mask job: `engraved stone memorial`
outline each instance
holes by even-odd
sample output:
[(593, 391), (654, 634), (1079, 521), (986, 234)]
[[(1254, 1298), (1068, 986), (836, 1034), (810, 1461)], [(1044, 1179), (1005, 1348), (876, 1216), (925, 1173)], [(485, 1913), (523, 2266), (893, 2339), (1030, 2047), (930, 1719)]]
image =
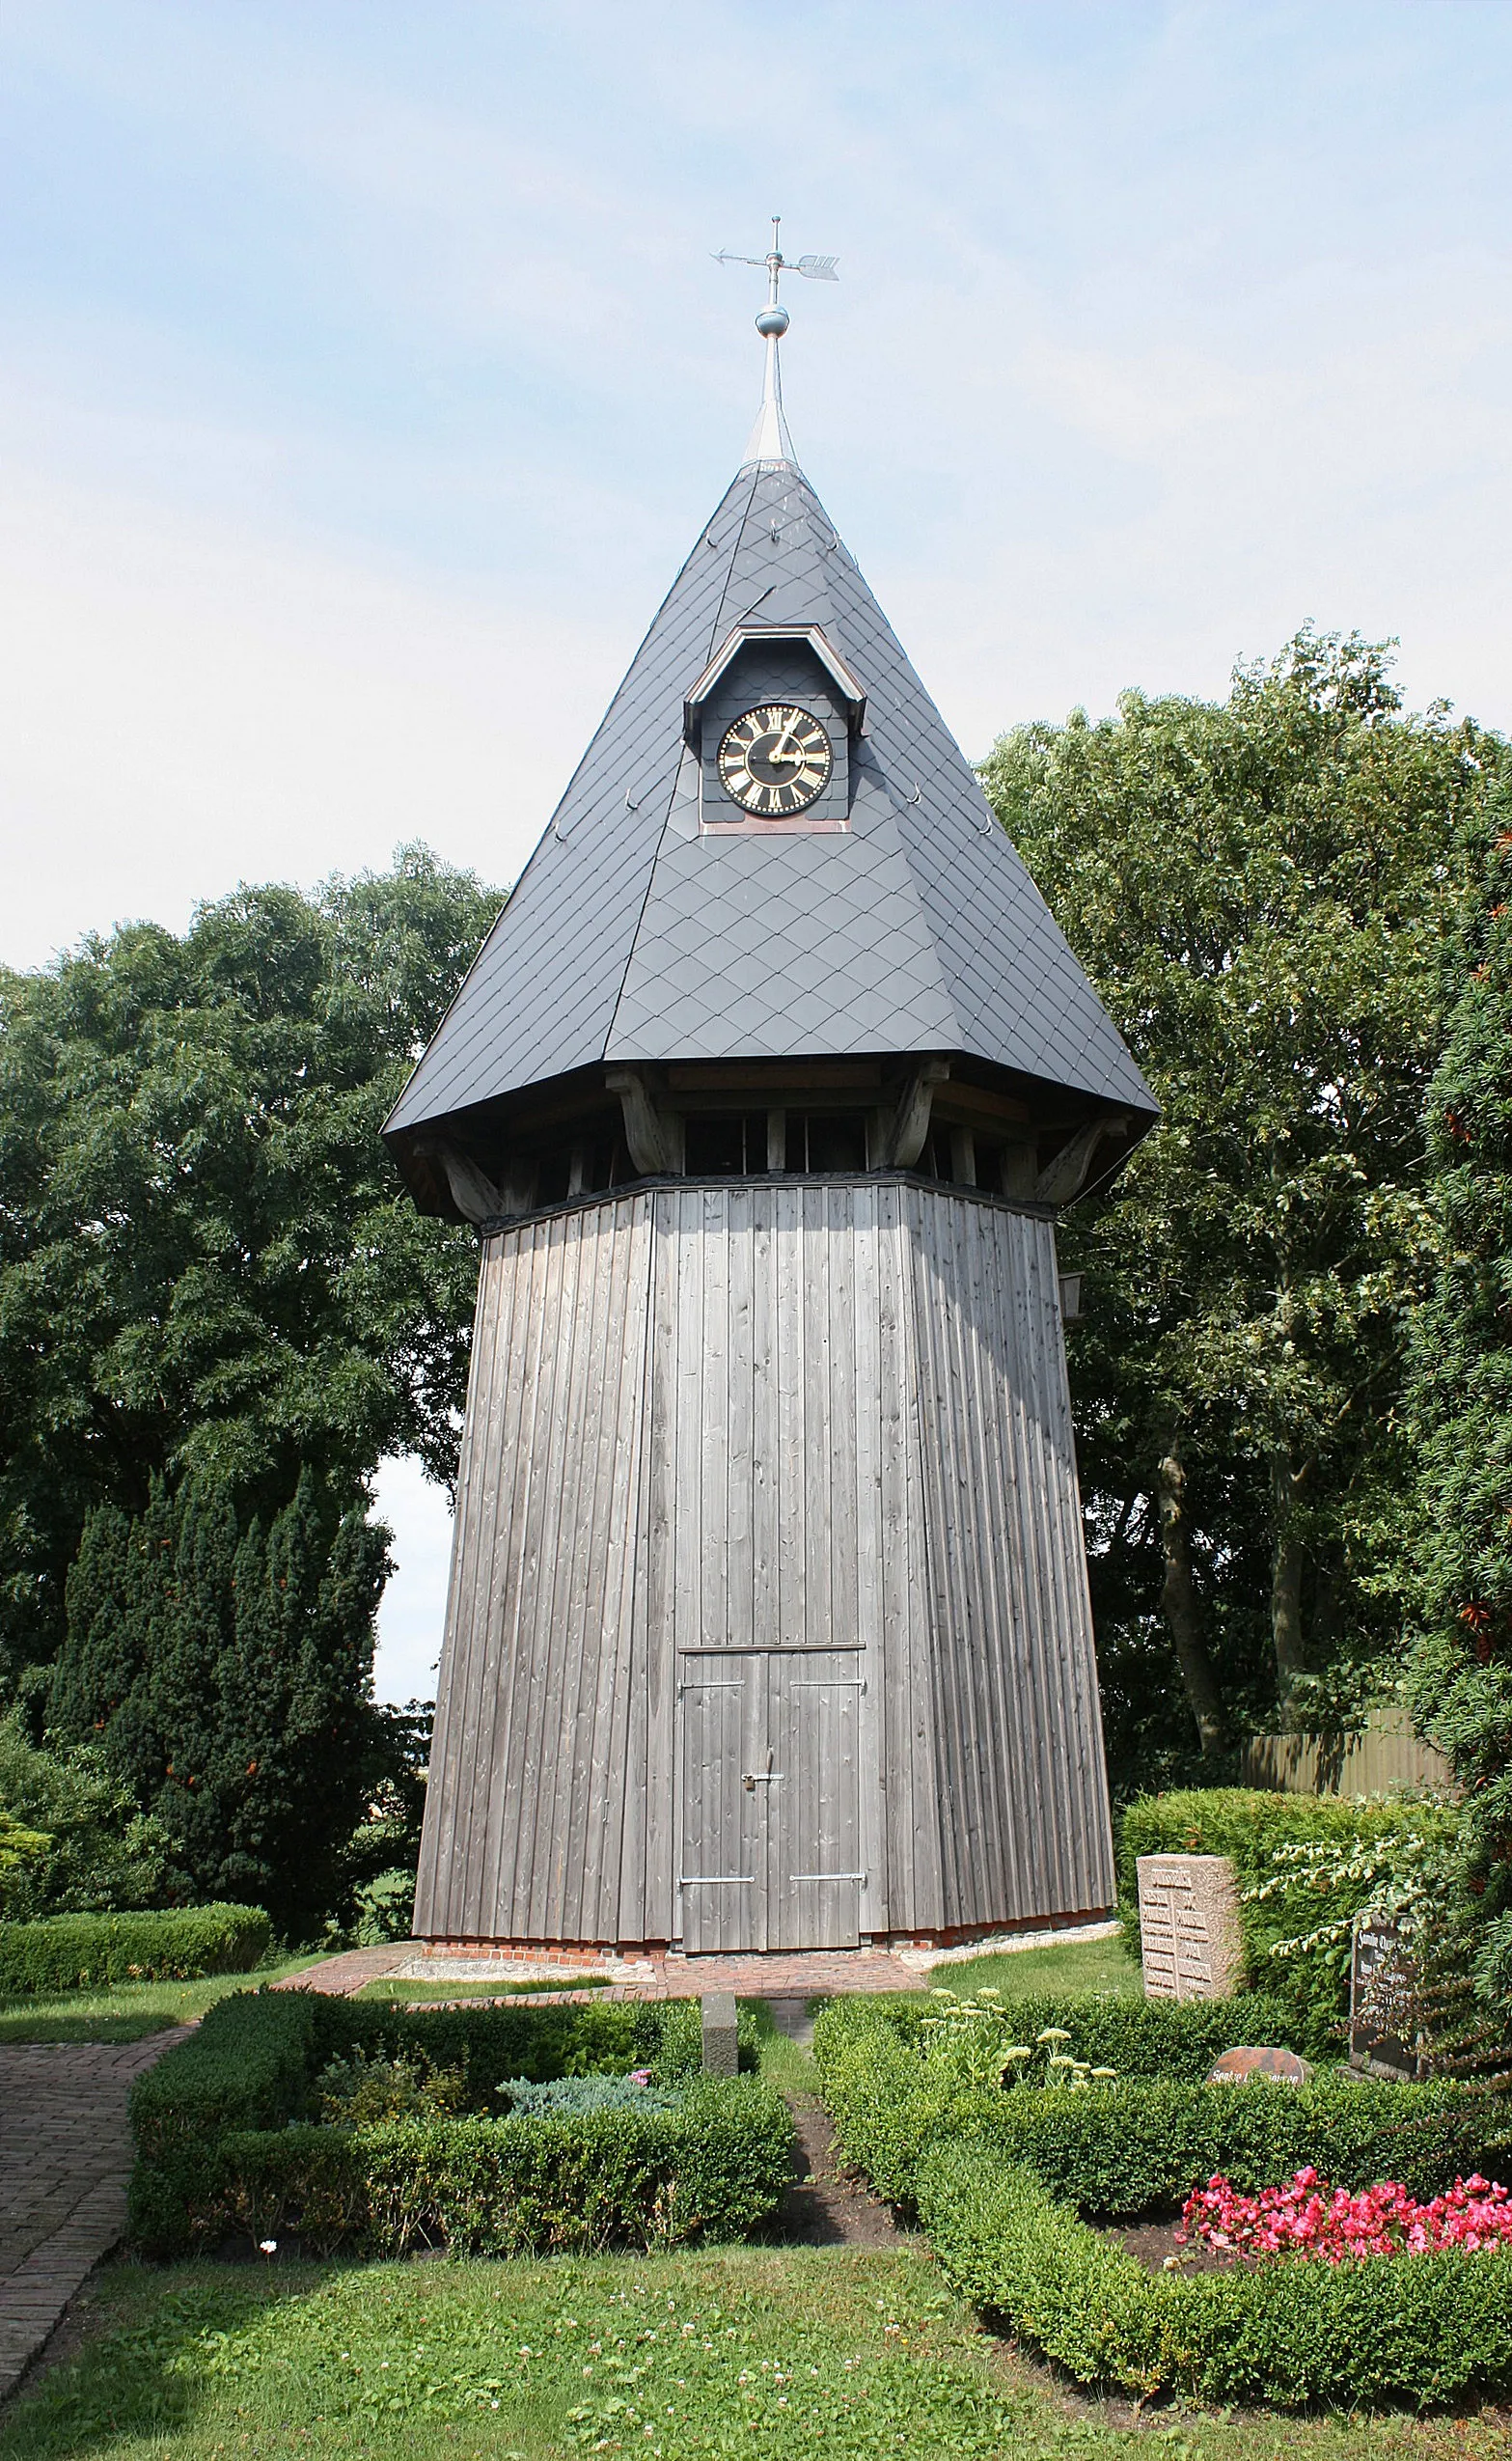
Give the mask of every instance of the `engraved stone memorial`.
[(1138, 1858), (1144, 1995), (1180, 2001), (1229, 1996), (1243, 1981), (1244, 1961), (1234, 1869), (1227, 1857), (1163, 1854)]

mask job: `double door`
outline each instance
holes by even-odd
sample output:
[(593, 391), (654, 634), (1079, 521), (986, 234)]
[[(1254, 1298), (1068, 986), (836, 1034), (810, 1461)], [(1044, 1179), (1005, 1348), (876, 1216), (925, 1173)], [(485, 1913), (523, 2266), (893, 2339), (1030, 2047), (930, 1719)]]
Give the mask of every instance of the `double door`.
[(863, 1884), (859, 1754), (865, 1657), (860, 1649), (687, 1650), (678, 1656), (680, 1856), (678, 1875), (683, 1947), (688, 1953), (848, 1947), (859, 1939)]

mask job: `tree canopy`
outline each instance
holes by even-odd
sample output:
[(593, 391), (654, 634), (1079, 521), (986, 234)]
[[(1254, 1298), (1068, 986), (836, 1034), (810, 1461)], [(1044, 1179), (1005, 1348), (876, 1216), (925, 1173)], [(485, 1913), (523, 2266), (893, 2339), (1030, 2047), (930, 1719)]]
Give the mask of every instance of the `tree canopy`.
[(0, 976), (0, 1678), (54, 1657), (64, 1635), (64, 1577), (93, 1507), (143, 1514), (155, 1478), (212, 1473), (267, 1520), (290, 1501), (303, 1472), (350, 1501), (386, 1452), (412, 1452), (443, 1481), (454, 1474), (478, 1257), (472, 1233), (417, 1215), (378, 1142), (380, 1124), (501, 901), (474, 877), (411, 845), (385, 875), (332, 880), (311, 899), (285, 887), (245, 888), (199, 911), (185, 934), (131, 924), (36, 973)]
[(1068, 1218), (1064, 1257), (1088, 1276), (1087, 1317), (1075, 1331), (1072, 1371), (1105, 1680), (1117, 1757), (1181, 1749), (1166, 1704), (1185, 1695), (1193, 1736), (1211, 1754), (1246, 1724), (1335, 1711), (1399, 1645), (1400, 1504), (1413, 1479), (1400, 1419), (1407, 1310), (1432, 1261), (1421, 1110), (1440, 1042), (1442, 958), (1458, 838), (1498, 772), (1501, 745), (1442, 705), (1409, 716), (1389, 677), (1388, 646), (1303, 630), (1271, 664), (1239, 667), (1224, 704), (1124, 694), (1115, 720), (1024, 727), (1002, 739), (984, 768), (987, 792), (1152, 1084), (1164, 1117), (1110, 1192)]
[(1439, 1270), (1414, 1324), (1410, 1414), (1422, 1464), (1418, 1569), (1421, 1634), (1412, 1663), (1412, 1685), (1418, 1724), (1450, 1755), (1463, 1786), (1466, 1873), (1482, 1914), (1481, 1979), (1488, 1998), (1512, 2003), (1512, 781), (1504, 780), (1470, 827), (1465, 896), (1446, 961), (1447, 1031), (1425, 1111), (1435, 1206), (1443, 1240)]

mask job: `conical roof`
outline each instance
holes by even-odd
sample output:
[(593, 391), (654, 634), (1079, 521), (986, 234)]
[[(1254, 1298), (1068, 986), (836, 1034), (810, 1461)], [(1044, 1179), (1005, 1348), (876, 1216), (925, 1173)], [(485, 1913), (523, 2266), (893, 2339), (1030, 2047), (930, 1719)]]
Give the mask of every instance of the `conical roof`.
[[(790, 459), (745, 465), (698, 538), (519, 881), (401, 1096), (386, 1133), (407, 1132), (593, 1065), (923, 1053), (968, 1057), (1152, 1118), (1156, 1107), (1143, 1080), (810, 483)], [(848, 830), (819, 834), (700, 832), (699, 758), (684, 740), (684, 699), (732, 628), (816, 624), (866, 692), (865, 724), (851, 757), (856, 783)]]

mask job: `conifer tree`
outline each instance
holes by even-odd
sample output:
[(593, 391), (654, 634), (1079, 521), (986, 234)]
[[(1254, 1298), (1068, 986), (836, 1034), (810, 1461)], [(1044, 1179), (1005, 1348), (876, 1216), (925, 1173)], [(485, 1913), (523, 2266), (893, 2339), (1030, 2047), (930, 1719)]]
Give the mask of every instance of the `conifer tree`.
[(147, 1510), (134, 1522), (105, 1507), (90, 1516), (68, 1585), (69, 1632), (51, 1685), (50, 1720), (64, 1740), (93, 1739), (144, 1811), (154, 1814), (168, 1834), (185, 1885), (195, 1895), (262, 1903), (287, 1938), (313, 1938), (337, 1905), (344, 1851), (362, 1816), (381, 1755), (380, 1722), (370, 1699), (375, 1615), (388, 1566), (385, 1532), (357, 1507), (340, 1516), (309, 1469), (265, 1532), (257, 1516), (240, 1523), (231, 1488), (203, 1474), (174, 1492), (156, 1481)]
[(1453, 946), (1444, 1052), (1430, 1088), (1427, 1121), (1443, 1251), (1436, 1284), (1416, 1323), (1412, 1411), (1422, 1465), (1421, 1575), (1424, 1631), (1414, 1655), (1412, 1685), (1418, 1725), (1451, 1758), (1464, 1788), (1467, 1877), (1482, 1913), (1478, 1976), (1487, 2000), (1512, 2005), (1512, 784), (1501, 785), (1472, 841), (1461, 927)]

